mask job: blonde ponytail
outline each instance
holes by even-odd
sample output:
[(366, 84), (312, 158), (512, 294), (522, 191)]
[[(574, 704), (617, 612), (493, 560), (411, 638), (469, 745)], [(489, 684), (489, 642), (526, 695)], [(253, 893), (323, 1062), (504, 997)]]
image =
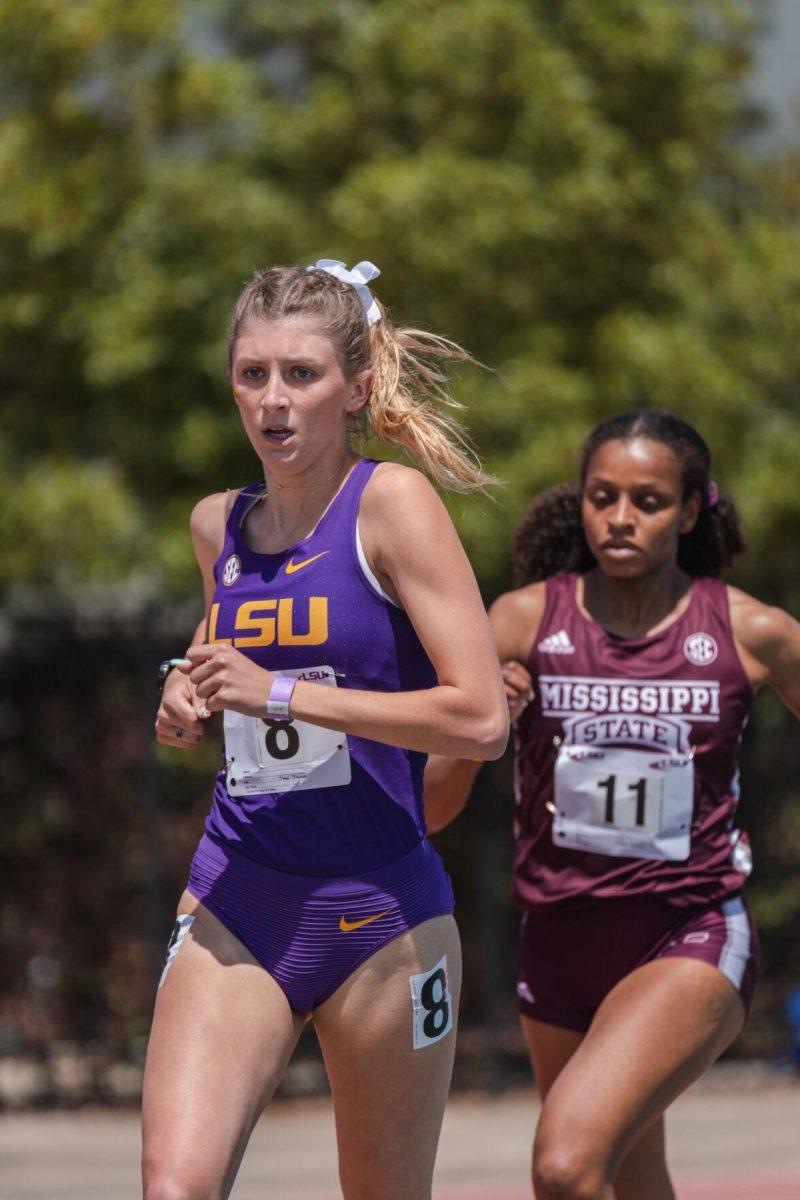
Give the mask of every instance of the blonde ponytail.
[(463, 493), (484, 489), (498, 480), (485, 472), (460, 422), (438, 406), (461, 411), (464, 407), (449, 392), (447, 375), (439, 364), (446, 361), (476, 362), (471, 356), (455, 342), (426, 331), (410, 328), (395, 329), (384, 315), (371, 329), (371, 363), (374, 379), (366, 414), (369, 429), (379, 441), (402, 448), (434, 482), (446, 490)]

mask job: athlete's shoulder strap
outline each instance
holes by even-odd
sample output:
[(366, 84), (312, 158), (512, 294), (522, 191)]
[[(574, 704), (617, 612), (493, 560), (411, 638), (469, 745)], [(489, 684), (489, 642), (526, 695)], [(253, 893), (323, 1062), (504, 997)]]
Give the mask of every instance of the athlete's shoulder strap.
[(238, 551), (242, 545), (241, 526), (247, 513), (266, 494), (266, 485), (263, 480), (242, 488), (233, 503), (226, 520), (224, 542), (218, 561), (227, 559), (229, 555)]
[(537, 665), (537, 656), (545, 650), (548, 639), (558, 638), (565, 633), (560, 626), (571, 625), (569, 618), (575, 606), (575, 587), (577, 575), (571, 572), (548, 576), (545, 580), (545, 602), (536, 636), (533, 640), (528, 661), (535, 672)]
[(226, 524), (229, 530), (238, 535), (245, 517), (250, 510), (257, 503), (265, 497), (267, 484), (263, 481), (242, 487), (232, 506)]
[(366, 486), (377, 468), (382, 465), (380, 460), (363, 458), (357, 462), (345, 485), (350, 503), (354, 503), (357, 511), (360, 504), (361, 497)]
[(694, 616), (713, 621), (733, 638), (727, 583), (723, 579), (710, 576), (695, 577), (692, 585), (694, 602), (688, 607), (685, 617)]
[(575, 590), (578, 576), (576, 572), (564, 572), (547, 577), (545, 582), (546, 588), (546, 604), (543, 618), (550, 615), (554, 609), (564, 610), (566, 608), (573, 608), (576, 604)]
[(380, 464), (379, 460), (359, 459), (351, 470), (340, 490), (317, 527), (317, 531), (341, 520), (345, 526), (353, 525), (357, 520), (362, 494), (374, 471)]

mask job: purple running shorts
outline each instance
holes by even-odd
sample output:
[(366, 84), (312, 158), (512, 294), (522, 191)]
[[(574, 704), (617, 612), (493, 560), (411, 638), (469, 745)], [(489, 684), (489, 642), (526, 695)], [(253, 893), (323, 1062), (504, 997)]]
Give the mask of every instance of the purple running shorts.
[(408, 854), (381, 869), (350, 877), (312, 877), (274, 871), (205, 835), (201, 840), (191, 865), (187, 889), (246, 947), (282, 988), (293, 1011), (308, 1013), (328, 999), (362, 962), (395, 938), (432, 917), (453, 912), (454, 899), (450, 880), (435, 849), (424, 839)]
[(759, 965), (758, 937), (750, 913), (740, 894), (699, 908), (681, 909), (652, 896), (636, 896), (616, 899), (597, 899), (579, 907), (548, 912), (529, 910), (523, 914), (520, 936), (517, 987), (520, 1012), (526, 1017), (581, 1033), (587, 1031), (599, 1006), (618, 982), (637, 968), (656, 959), (679, 956), (696, 958), (718, 968), (740, 995), (747, 1012), (752, 1002)]

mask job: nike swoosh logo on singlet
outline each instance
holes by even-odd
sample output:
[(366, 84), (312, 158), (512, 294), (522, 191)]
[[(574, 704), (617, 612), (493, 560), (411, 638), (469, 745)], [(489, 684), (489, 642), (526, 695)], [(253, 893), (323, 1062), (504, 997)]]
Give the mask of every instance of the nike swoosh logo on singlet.
[(286, 564), (285, 570), (287, 574), (291, 574), (314, 562), (331, 551), (326, 550), (315, 555), (309, 558), (296, 563), (291, 558)]
[(370, 917), (354, 922), (350, 922), (342, 915), (340, 919), (339, 926), (340, 931), (347, 932), (360, 928), (376, 921), (387, 914), (391, 910), (387, 909), (382, 912)]

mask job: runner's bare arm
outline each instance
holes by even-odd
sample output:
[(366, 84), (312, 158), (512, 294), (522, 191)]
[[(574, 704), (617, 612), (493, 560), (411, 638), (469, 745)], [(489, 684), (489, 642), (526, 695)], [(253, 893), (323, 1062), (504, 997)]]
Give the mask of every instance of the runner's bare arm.
[(800, 623), (783, 610), (764, 604), (738, 589), (728, 587), (732, 628), (741, 659), (754, 689), (768, 685), (779, 695), (788, 709), (800, 719)]
[[(533, 696), (531, 676), (525, 666), (544, 611), (545, 588), (543, 583), (531, 585), (500, 596), (489, 609), (489, 618), (502, 668), (510, 717), (513, 722)], [(433, 754), (427, 762), (424, 780), (424, 801), (426, 822), (430, 833), (437, 832), (452, 822), (465, 807), (481, 763)]]
[[(292, 716), (319, 726), (414, 750), (488, 759), (500, 757), (508, 737), (508, 720), (503, 685), (487, 619), (472, 570), (445, 509), (432, 486), (418, 471), (387, 463), (376, 471), (363, 493), (359, 528), (367, 560), (381, 582), (386, 579), (411, 621), (437, 673), (438, 685), (424, 690), (390, 693), (330, 688), (300, 680), (295, 687), (291, 706)], [(211, 710), (228, 708), (251, 715), (261, 715), (273, 677), (230, 646), (215, 645), (191, 648), (186, 654), (192, 661), (191, 678)]]
[[(195, 688), (184, 673), (172, 669), (165, 682), (155, 724), (157, 740), (162, 744), (185, 750), (193, 749), (205, 734), (207, 713), (204, 701), (196, 696)], [(237, 493), (233, 491), (207, 496), (195, 506), (190, 519), (190, 528), (196, 556), (203, 580), (204, 594), (204, 613), (189, 642), (190, 646), (202, 645), (206, 641), (208, 612), (214, 589), (213, 566), (222, 549), (227, 516)]]

